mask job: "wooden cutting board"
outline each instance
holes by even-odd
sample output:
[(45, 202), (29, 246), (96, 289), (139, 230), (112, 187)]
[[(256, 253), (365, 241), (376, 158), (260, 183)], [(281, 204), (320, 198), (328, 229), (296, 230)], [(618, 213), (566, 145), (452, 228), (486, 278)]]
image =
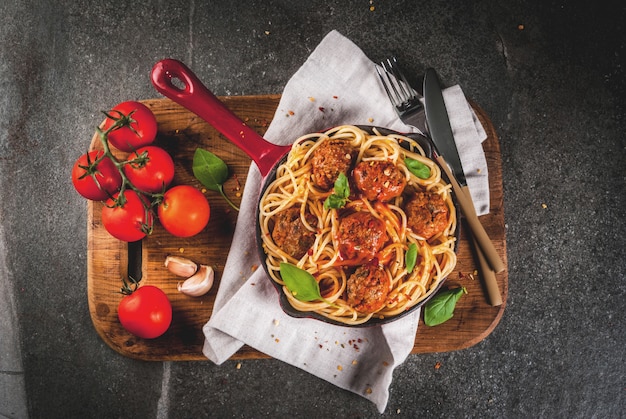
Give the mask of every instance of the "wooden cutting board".
[[(156, 115), (160, 127), (156, 144), (166, 149), (174, 158), (176, 165), (174, 184), (191, 184), (204, 191), (211, 205), (211, 218), (205, 230), (195, 237), (184, 239), (170, 236), (157, 222), (153, 234), (138, 244), (141, 254), (142, 283), (156, 285), (166, 292), (173, 306), (173, 321), (168, 331), (161, 337), (151, 340), (140, 339), (126, 332), (117, 319), (117, 307), (122, 297), (119, 291), (121, 280), (128, 272), (128, 245), (113, 238), (106, 232), (101, 223), (102, 202), (88, 202), (88, 298), (90, 314), (96, 331), (111, 348), (128, 357), (145, 360), (207, 360), (202, 353), (204, 338), (202, 327), (210, 318), (219, 282), (230, 247), (237, 215), (217, 192), (206, 191), (192, 175), (192, 158), (196, 148), (201, 147), (213, 152), (226, 162), (230, 170), (230, 176), (224, 187), (225, 192), (235, 203), (239, 204), (250, 162), (247, 156), (199, 117), (166, 98), (143, 101)], [(458, 303), (453, 318), (444, 324), (434, 327), (426, 327), (421, 320), (415, 339), (413, 353), (441, 352), (463, 349), (474, 345), (489, 335), (499, 322), (504, 311), (508, 289), (507, 271), (497, 274), (497, 281), (505, 304), (495, 308), (488, 304), (465, 228), (459, 245), (457, 267), (448, 279), (448, 283), (465, 286), (469, 294), (463, 296)], [(506, 266), (506, 248), (503, 206), (503, 194), (500, 149), (496, 132), (488, 117), (478, 105), (472, 104), (489, 136), (483, 145), (488, 164), (491, 196), (491, 213), (480, 218)], [(216, 273), (216, 283), (210, 292), (204, 296), (195, 298), (186, 296), (177, 291), (176, 286), (179, 280), (166, 270), (164, 262), (167, 255), (180, 255), (199, 263), (213, 266)], [(227, 106), (258, 133), (264, 134), (273, 117), (280, 99), (279, 95), (221, 97)], [(245, 345), (233, 358), (238, 359), (267, 358), (268, 356)], [(256, 266), (241, 266), (242, 281), (250, 275)], [(102, 149), (99, 139), (94, 135), (90, 149)]]

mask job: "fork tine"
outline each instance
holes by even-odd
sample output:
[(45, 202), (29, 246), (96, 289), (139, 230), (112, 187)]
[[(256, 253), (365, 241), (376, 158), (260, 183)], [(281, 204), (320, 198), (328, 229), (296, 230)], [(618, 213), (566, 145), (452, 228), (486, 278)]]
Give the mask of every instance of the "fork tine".
[(394, 91), (393, 93), (389, 87), (393, 86), (393, 82), (390, 77), (390, 73), (386, 70), (383, 63), (380, 63), (383, 65), (383, 69), (381, 72), (381, 67), (377, 65), (375, 67), (379, 77), (386, 92), (391, 102), (395, 106), (400, 103), (397, 98)]
[(381, 62), (381, 66), (376, 66), (378, 74), (382, 82), (386, 92), (394, 106), (400, 111), (404, 111), (411, 106), (411, 102), (418, 100), (418, 96), (415, 90), (411, 88), (407, 80), (401, 70), (395, 57), (393, 57), (385, 61)]

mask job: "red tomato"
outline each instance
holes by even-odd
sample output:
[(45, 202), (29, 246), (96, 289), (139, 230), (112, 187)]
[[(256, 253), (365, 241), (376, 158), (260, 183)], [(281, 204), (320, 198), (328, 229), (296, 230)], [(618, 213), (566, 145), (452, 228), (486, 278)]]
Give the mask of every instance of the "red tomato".
[(152, 339), (160, 336), (165, 333), (171, 324), (172, 316), (172, 306), (166, 294), (160, 289), (151, 285), (145, 285), (140, 287), (122, 299), (118, 306), (118, 317), (123, 327), (129, 332), (136, 336), (146, 339)]
[(108, 111), (102, 130), (107, 131), (119, 120), (120, 127), (110, 132), (107, 137), (110, 144), (120, 150), (129, 152), (150, 144), (154, 141), (157, 133), (157, 123), (156, 118), (150, 109), (142, 103), (134, 101), (126, 101), (115, 106), (112, 110)]
[(210, 206), (205, 196), (199, 190), (192, 186), (186, 185), (180, 185), (172, 188), (165, 192), (162, 202), (158, 205), (158, 216), (163, 227), (171, 234), (178, 237), (190, 237), (195, 235), (202, 231), (207, 224), (210, 217)]
[(152, 193), (162, 192), (172, 181), (174, 177), (175, 167), (172, 157), (162, 148), (155, 146), (146, 146), (138, 149), (129, 155), (127, 161), (132, 162), (125, 165), (124, 170), (125, 174), (131, 183), (137, 188), (142, 191)]
[(122, 178), (116, 166), (110, 158), (105, 157), (96, 165), (93, 164), (105, 153), (102, 151), (92, 151), (78, 158), (72, 169), (72, 181), (75, 188), (79, 194), (88, 199), (99, 201), (107, 199), (115, 193), (121, 186), (122, 182)]
[(153, 218), (151, 212), (145, 208), (144, 204), (148, 205), (147, 199), (131, 190), (126, 190), (124, 193), (124, 198), (122, 203), (119, 202), (119, 193), (117, 193), (111, 198), (107, 200), (105, 205), (102, 210), (102, 223), (106, 230), (114, 237), (120, 240), (128, 242), (133, 242), (143, 239), (151, 229), (153, 224)]

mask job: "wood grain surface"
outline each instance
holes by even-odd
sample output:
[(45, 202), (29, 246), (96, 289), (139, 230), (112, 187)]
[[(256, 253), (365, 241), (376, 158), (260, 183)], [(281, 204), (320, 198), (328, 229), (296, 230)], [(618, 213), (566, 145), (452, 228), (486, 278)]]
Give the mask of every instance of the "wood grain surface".
[[(191, 184), (204, 191), (211, 205), (211, 218), (205, 230), (195, 237), (185, 239), (170, 236), (157, 222), (153, 234), (141, 242), (141, 261), (142, 283), (156, 285), (166, 292), (173, 306), (173, 321), (168, 331), (158, 339), (147, 340), (138, 338), (125, 331), (117, 319), (117, 306), (123, 296), (118, 292), (122, 283), (120, 279), (128, 274), (128, 245), (113, 238), (106, 232), (101, 223), (102, 203), (89, 201), (88, 206), (88, 298), (90, 314), (96, 331), (111, 348), (125, 356), (143, 360), (172, 361), (207, 360), (202, 353), (204, 338), (202, 327), (210, 318), (220, 278), (230, 247), (237, 215), (217, 192), (206, 191), (192, 175), (192, 158), (196, 148), (201, 147), (213, 152), (226, 162), (230, 170), (230, 176), (224, 187), (226, 193), (235, 203), (239, 203), (250, 162), (246, 155), (200, 118), (168, 99), (156, 99), (143, 101), (156, 115), (159, 125), (159, 134), (155, 144), (164, 147), (173, 157), (176, 164), (175, 184)], [(453, 319), (434, 328), (425, 326), (421, 319), (412, 353), (444, 352), (467, 348), (479, 342), (491, 333), (500, 320), (505, 308), (508, 290), (507, 270), (496, 276), (504, 304), (496, 307), (489, 305), (481, 283), (476, 261), (467, 234), (468, 230), (464, 224), (459, 246), (457, 267), (447, 280), (447, 285), (463, 285), (469, 292), (459, 300)], [(480, 219), (506, 266), (506, 249), (501, 162), (499, 143), (495, 130), (488, 117), (478, 105), (471, 103), (489, 135), (483, 146), (489, 168), (491, 211)], [(202, 297), (188, 297), (178, 292), (176, 286), (180, 280), (166, 270), (164, 262), (167, 255), (179, 255), (214, 267), (216, 274), (216, 284), (209, 293)], [(231, 110), (260, 134), (264, 134), (273, 117), (279, 101), (280, 95), (219, 97)], [(268, 356), (245, 345), (232, 358), (237, 359), (267, 358)], [(99, 139), (94, 135), (90, 149), (102, 149)], [(242, 280), (251, 273), (252, 266), (245, 266), (241, 272)]]

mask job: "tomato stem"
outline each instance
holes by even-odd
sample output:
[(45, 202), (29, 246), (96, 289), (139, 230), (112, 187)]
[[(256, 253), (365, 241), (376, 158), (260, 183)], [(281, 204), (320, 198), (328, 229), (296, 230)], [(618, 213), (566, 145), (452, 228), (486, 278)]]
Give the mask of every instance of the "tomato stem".
[[(130, 295), (139, 288), (139, 281), (135, 280), (132, 276), (129, 276), (129, 281), (128, 281), (124, 278), (121, 279), (123, 283), (122, 287), (120, 289), (120, 293), (124, 295)], [(129, 283), (130, 280), (130, 285)]]
[[(137, 188), (127, 177), (123, 167), (128, 164), (132, 164), (136, 162), (144, 165), (148, 158), (146, 153), (138, 154), (134, 151), (137, 157), (131, 160), (125, 160), (121, 161), (115, 156), (111, 150), (108, 139), (109, 133), (115, 130), (128, 125), (135, 120), (130, 117), (134, 111), (132, 111), (127, 115), (118, 112), (121, 116), (116, 118), (105, 112), (102, 113), (116, 122), (105, 131), (97, 127), (97, 132), (103, 148), (103, 154), (93, 163), (94, 167), (103, 159), (107, 157), (112, 161), (122, 178), (122, 183), (118, 197), (115, 201), (114, 206), (123, 206), (126, 201), (124, 195), (125, 190), (129, 188), (141, 196), (144, 196), (158, 203), (162, 198), (163, 193), (151, 193)], [(146, 202), (142, 199), (142, 203), (147, 213), (151, 211), (154, 204), (150, 204), (150, 202)], [(146, 225), (141, 227), (147, 231), (152, 231), (152, 225)]]

